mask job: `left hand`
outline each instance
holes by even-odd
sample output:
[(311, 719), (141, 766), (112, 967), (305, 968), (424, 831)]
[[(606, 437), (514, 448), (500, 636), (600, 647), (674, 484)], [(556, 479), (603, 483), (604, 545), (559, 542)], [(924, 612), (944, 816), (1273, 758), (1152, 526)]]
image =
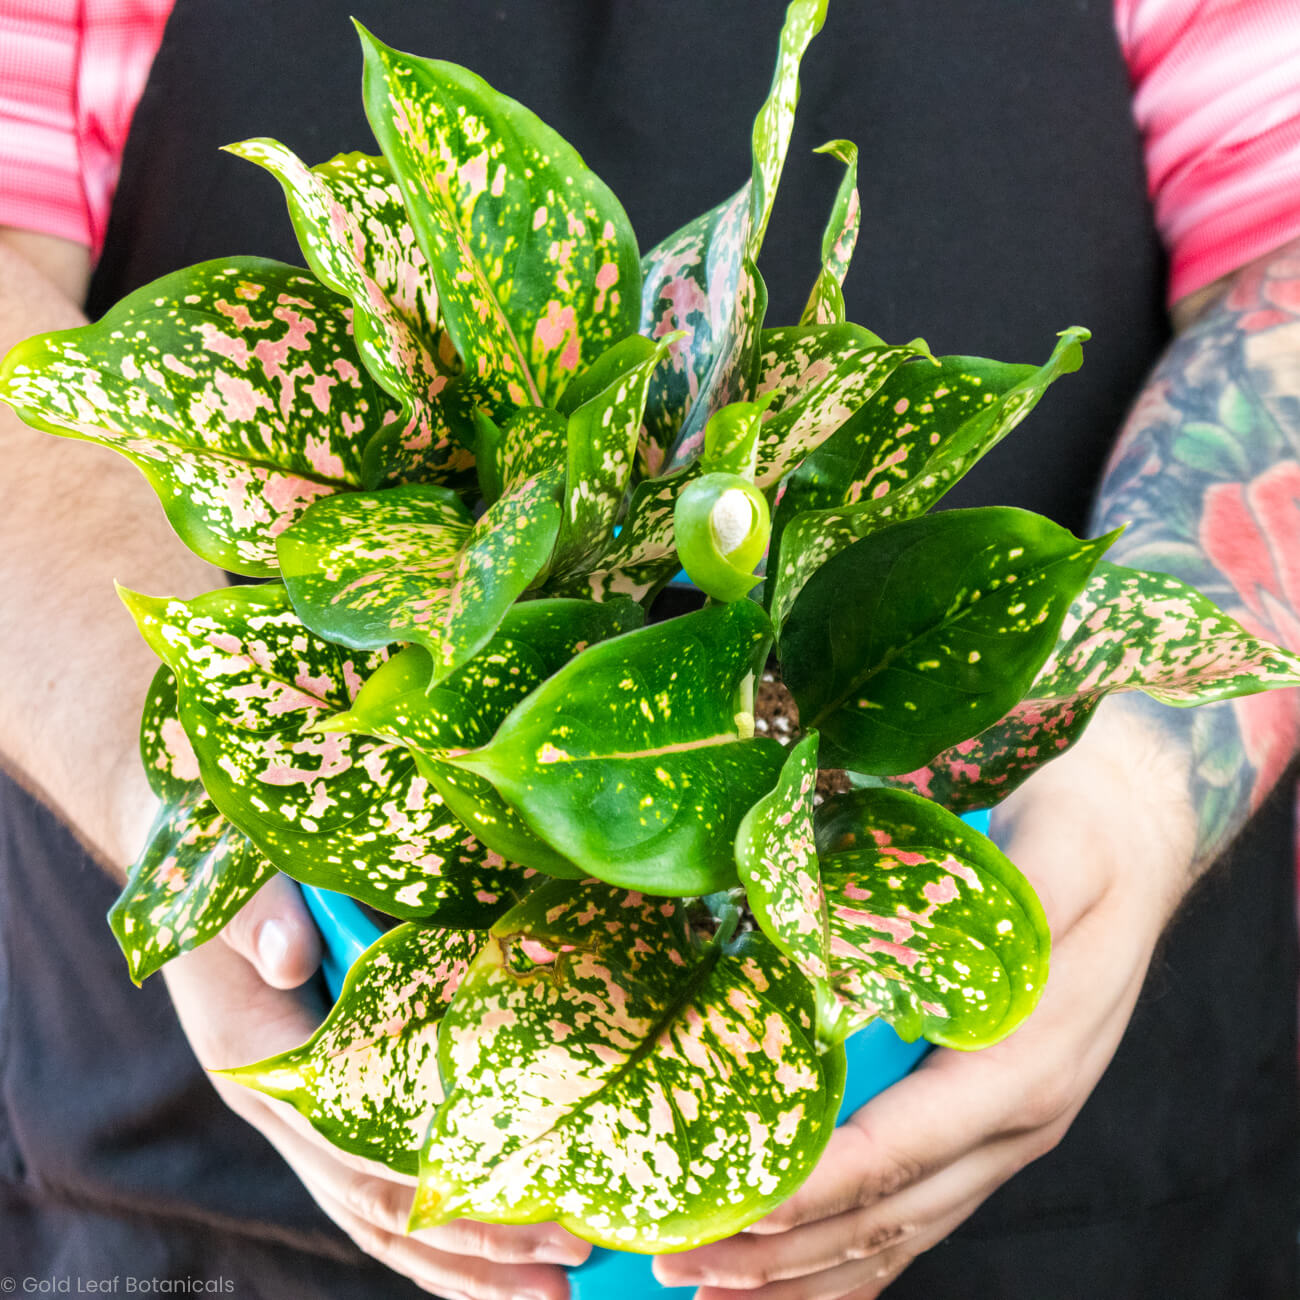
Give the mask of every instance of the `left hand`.
[(1035, 886), (1045, 907), (1054, 942), (1049, 979), (1039, 1007), (1022, 1027), (1004, 1042), (975, 1053), (935, 1050), (913, 1074), (873, 1100), (836, 1131), (816, 1170), (796, 1195), (743, 1234), (655, 1261), (655, 1274), (664, 1285), (699, 1285), (698, 1300), (873, 1300), (921, 1253), (942, 1240), (1004, 1181), (1057, 1144), (1106, 1069), (1132, 1014), (1155, 944), (1192, 878), (1194, 824), (1178, 759), (1165, 751), (1142, 714), (1119, 708), (1108, 717), (1104, 708), (1077, 748), (1035, 775), (1005, 806), (1005, 850)]

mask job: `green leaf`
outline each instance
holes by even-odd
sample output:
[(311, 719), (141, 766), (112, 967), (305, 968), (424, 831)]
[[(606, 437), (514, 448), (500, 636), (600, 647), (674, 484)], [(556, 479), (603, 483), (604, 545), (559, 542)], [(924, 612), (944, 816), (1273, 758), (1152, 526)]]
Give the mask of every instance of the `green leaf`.
[(430, 690), (431, 665), (427, 653), (417, 646), (401, 651), (371, 676), (348, 711), (319, 724), (318, 730), (365, 733), (397, 741), (413, 750), (419, 771), (435, 786), (447, 804), (480, 841), (509, 861), (551, 875), (573, 877), (583, 874), (536, 835), (485, 778), (440, 760), (447, 751), (468, 749), (486, 743), (508, 712), (533, 689), (589, 645), (642, 625), (642, 608), (630, 601), (533, 600), (513, 607), (488, 645), (463, 668)]
[(273, 873), (276, 868), (216, 808), (198, 779), (198, 761), (179, 721), (175, 678), (164, 666), (154, 675), (141, 725), (141, 757), (152, 788), (162, 801), (143, 850), (129, 873), (125, 887), (109, 912), (109, 923), (127, 960), (132, 979), (137, 985), (177, 955), (200, 945), (216, 935)]
[[(554, 566), (560, 572), (577, 568), (597, 555), (608, 542), (629, 485), (650, 381), (670, 343), (666, 340), (657, 345), (636, 335), (611, 348), (584, 379), (581, 403), (571, 405), (566, 434), (567, 466), (563, 512)], [(573, 398), (572, 384), (565, 405)]]
[(817, 733), (806, 735), (790, 752), (775, 788), (752, 806), (740, 824), (735, 843), (737, 867), (753, 917), (766, 936), (812, 980), (825, 980), (828, 975), (829, 936), (826, 903), (821, 886), (814, 834), (813, 810), (817, 771)]
[(505, 422), (496, 439), (492, 454), (495, 462), (492, 470), (493, 504), (504, 493), (519, 487), (527, 479), (544, 476), (553, 481), (565, 462), (567, 424), (562, 414), (555, 409), (542, 407), (525, 407), (518, 410)]
[(827, 0), (794, 0), (787, 8), (769, 95), (753, 123), (751, 180), (731, 198), (699, 217), (654, 248), (642, 261), (643, 283), (639, 332), (655, 339), (684, 330), (686, 337), (670, 348), (670, 364), (656, 373), (647, 402), (647, 438), (642, 450), (642, 469), (650, 476), (685, 465), (698, 454), (707, 420), (724, 405), (751, 397), (756, 345), (767, 303), (766, 289), (755, 267), (787, 152), (799, 90), (798, 69), (807, 47), (824, 23)]
[(319, 635), (355, 649), (380, 648), (398, 640), (422, 644), (434, 659), (434, 683), (467, 661), (487, 642), (511, 604), (536, 578), (550, 558), (559, 524), (559, 472), (524, 480), (508, 490), (474, 523), (451, 491), (431, 485), (413, 485), (325, 500), (279, 539), (280, 564), (293, 606), (306, 625)]
[(352, 342), (348, 315), (338, 297), (302, 270), (262, 259), (237, 256), (201, 264), (155, 281), (125, 298), (94, 324), (29, 339), (11, 350), (0, 367), (0, 397), (33, 427), (110, 446), (131, 460), (147, 476), (181, 539), (204, 559), (233, 572), (262, 577), (276, 573), (275, 539), (314, 502), (362, 483), (362, 455), (369, 437), (397, 414), (393, 401), (366, 375)]
[(401, 190), (417, 241), (429, 260), (438, 289), (445, 326), (491, 414), (502, 415), (518, 405), (553, 405), (571, 378), (609, 346), (635, 331), (640, 290), (636, 240), (620, 204), (569, 144), (524, 107), (457, 65), (405, 55), (360, 30), (365, 59), (364, 94), (367, 116)]
[(762, 667), (769, 637), (767, 619), (754, 604), (741, 600), (627, 633), (585, 650), (516, 707), (485, 746), (449, 760), (488, 779), (533, 829), (560, 854), (596, 878), (658, 894), (704, 894), (735, 883), (734, 840), (739, 821), (757, 797), (770, 788), (783, 761), (780, 746), (770, 740), (742, 739), (741, 729), (752, 735), (752, 706), (743, 688)]
[(280, 585), (220, 589), (187, 602), (122, 593), (146, 640), (177, 675), (181, 720), (194, 748), (201, 778), (214, 803), (275, 865), (297, 880), (342, 892), (396, 917), (435, 917), (445, 923), (483, 925), (510, 903), (509, 892), (522, 884), (523, 872), (508, 866), (473, 839), (418, 772), (409, 753), (385, 741), (315, 731), (317, 721), (347, 708), (363, 681), (386, 658), (382, 652), (351, 654), (316, 637), (296, 617)]
[(969, 1051), (997, 1042), (1018, 1027), (1035, 1007), (1046, 981), (1051, 934), (1033, 888), (997, 847), (954, 815), (919, 797), (896, 790), (860, 790), (830, 801), (818, 813), (817, 838), (830, 924), (832, 985), (857, 1019), (882, 1016), (909, 1042), (919, 1036), (943, 1046)]
[(259, 1063), (212, 1072), (293, 1106), (334, 1148), (382, 1163), (402, 1174), (415, 1175), (419, 1167), (419, 1151), (431, 1117), (443, 1099), (437, 1052), (439, 1026), (456, 989), (487, 936), (482, 932), (445, 930), (408, 922), (387, 932), (360, 956), (349, 972), (339, 996), (325, 1021), (305, 1044)]
[(860, 202), (857, 187), (858, 149), (847, 140), (833, 140), (819, 147), (816, 152), (830, 154), (846, 166), (823, 237), (821, 249), (822, 266), (800, 320), (800, 325), (843, 323), (846, 318), (842, 287), (857, 241), (860, 223)]
[(1079, 368), (1087, 332), (1077, 327), (1063, 331), (1051, 357), (1042, 366), (1010, 365), (975, 357), (949, 356), (932, 363), (910, 362), (895, 369), (876, 394), (786, 477), (774, 520), (772, 553), (778, 555), (770, 605), (778, 632), (805, 580), (834, 554), (877, 528), (922, 514), (1025, 417), (1054, 380)]
[(404, 417), (397, 427), (380, 431), (366, 451), (366, 484), (442, 478), (473, 466), (473, 455), (455, 439), (438, 410), (436, 400), (449, 381), (455, 359), (450, 344), (438, 327), (436, 288), (423, 253), (416, 244), (399, 192), (385, 160), (357, 153), (342, 155), (311, 169), (278, 141), (258, 138), (226, 147), (228, 151), (266, 168), (283, 186), (297, 238), (309, 266), (324, 284), (351, 300), (356, 348), (372, 377), (403, 404)]
[(790, 467), (826, 440), (879, 389), (901, 364), (914, 357), (930, 357), (923, 339), (898, 347), (887, 346), (873, 333), (851, 323), (792, 327), (763, 331), (757, 394), (773, 396), (759, 438), (755, 481), (761, 488), (775, 484)]
[(1054, 645), (1065, 614), (1115, 534), (1085, 542), (1045, 518), (1007, 507), (942, 512), (886, 527), (840, 552), (807, 582), (793, 606), (779, 643), (785, 682), (796, 699), (804, 726), (821, 728), (823, 754), (856, 771), (878, 774), (908, 772), (996, 721), (1023, 698)]
[(1300, 656), (1255, 637), (1198, 591), (1170, 575), (1144, 572), (1102, 561), (1064, 620), (1057, 645), (1030, 688), (1027, 698), (983, 734), (936, 756), (926, 767), (891, 782), (927, 793), (956, 810), (991, 806), (1016, 788), (1032, 772), (1070, 747), (1082, 734), (1101, 700), (1110, 693), (1140, 690), (1167, 706), (1188, 707), (1300, 684)]
[(760, 935), (749, 934), (727, 949), (691, 943), (679, 905), (586, 883), (552, 882), (498, 922), (447, 1012), (439, 1050), (449, 1090), (422, 1154), (412, 1227), (434, 1226), (462, 1216), (507, 1223), (557, 1220), (579, 1236), (620, 1250), (676, 1250), (736, 1232), (788, 1197), (810, 1173), (830, 1134), (842, 1091), (843, 1051), (819, 1057), (812, 1039), (813, 995), (807, 980)]

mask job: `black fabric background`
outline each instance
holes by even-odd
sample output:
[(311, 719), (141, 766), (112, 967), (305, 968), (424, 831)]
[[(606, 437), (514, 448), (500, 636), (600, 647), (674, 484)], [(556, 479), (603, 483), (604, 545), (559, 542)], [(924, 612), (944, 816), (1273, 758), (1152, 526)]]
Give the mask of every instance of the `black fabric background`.
[[(1029, 505), (1079, 529), (1108, 443), (1164, 338), (1161, 260), (1143, 194), (1140, 155), (1106, 0), (837, 1), (805, 64), (799, 122), (764, 261), (775, 324), (794, 319), (808, 290), (838, 167), (809, 148), (839, 135), (862, 146), (863, 236), (846, 291), (850, 315), (895, 342), (923, 333), (936, 350), (1042, 361), (1065, 324), (1092, 327), (1085, 370), (1054, 387), (1024, 429), (986, 459), (949, 502)], [(288, 4), (282, 0), (180, 0), (139, 113), (90, 307), (96, 313), (148, 279), (203, 258), (250, 251), (301, 262), (275, 182), (217, 146), (252, 135), (278, 136), (311, 162), (373, 144), (359, 107), (360, 62), (348, 10), (394, 45), (467, 64), (557, 126), (622, 197), (645, 248), (744, 183), (750, 121), (766, 91), (783, 5), (775, 0), (497, 0)], [(1113, 1067), (1058, 1151), (1026, 1170), (891, 1289), (890, 1300), (1279, 1299), (1296, 1293), (1295, 943), (1289, 782), (1176, 925)], [(0, 1271), (186, 1271), (242, 1278), (240, 1294), (348, 1296), (413, 1294), (403, 1283), (366, 1274), (257, 1136), (224, 1113), (198, 1077), (157, 982), (135, 992), (102, 919), (113, 892), (49, 816), (5, 784), (0, 852), (0, 1085)]]

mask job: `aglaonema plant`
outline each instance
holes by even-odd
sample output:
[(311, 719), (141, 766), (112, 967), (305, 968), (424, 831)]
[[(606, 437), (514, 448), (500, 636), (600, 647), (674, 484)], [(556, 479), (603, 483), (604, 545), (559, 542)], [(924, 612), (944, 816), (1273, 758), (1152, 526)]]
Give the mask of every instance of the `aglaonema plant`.
[[(1034, 892), (1005, 856), (954, 812), (991, 804), (1076, 738), (1106, 692), (1139, 689), (1178, 706), (1300, 682), (1300, 660), (1260, 642), (1181, 583), (1104, 562), (1107, 545), (1015, 508), (932, 511), (949, 487), (1080, 363), (1085, 329), (1065, 329), (1041, 366), (932, 354), (921, 340), (892, 346), (846, 318), (840, 286), (857, 236), (856, 150), (841, 140), (825, 146), (845, 172), (822, 242), (822, 265), (798, 324), (769, 327), (757, 261), (790, 136), (802, 53), (824, 20), (825, 0), (790, 4), (770, 94), (754, 123), (751, 176), (735, 194), (642, 256), (621, 205), (565, 140), (466, 69), (397, 52), (363, 31), (365, 105), (381, 151), (308, 166), (270, 139), (231, 146), (282, 184), (308, 270), (245, 256), (180, 270), (128, 296), (96, 324), (27, 340), (4, 360), (0, 394), (31, 425), (115, 448), (143, 470), (182, 540), (203, 558), (254, 581), (189, 600), (122, 592), (161, 665), (145, 706), (141, 750), (161, 811), (110, 920), (137, 981), (216, 933), (274, 872), (353, 896), (397, 922), (356, 964), (326, 1022), (300, 1049), (228, 1073), (296, 1106), (331, 1143), (419, 1177), (412, 1222), (559, 1220), (590, 1241), (641, 1251), (677, 1250), (742, 1228), (791, 1194), (815, 1164), (837, 1116), (847, 1035), (875, 1018), (958, 1050), (997, 1042), (1030, 1014), (1045, 982), (1050, 934)], [(803, 725), (789, 750), (755, 731), (754, 685), (775, 653)], [(645, 609), (682, 566), (710, 601), (696, 612), (646, 624)], [(817, 804), (817, 774), (842, 767), (868, 786)]]

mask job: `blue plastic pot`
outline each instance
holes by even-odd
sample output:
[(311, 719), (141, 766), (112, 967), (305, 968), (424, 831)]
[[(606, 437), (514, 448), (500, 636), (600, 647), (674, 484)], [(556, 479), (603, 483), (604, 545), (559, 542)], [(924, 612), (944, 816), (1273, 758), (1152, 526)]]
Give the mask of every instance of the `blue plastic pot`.
[[(837, 1123), (841, 1123), (873, 1097), (908, 1074), (930, 1049), (927, 1042), (904, 1043), (884, 1022), (874, 1022), (848, 1039), (845, 1045), (847, 1060), (846, 1085)], [(337, 996), (350, 965), (383, 933), (352, 899), (304, 885), (303, 893), (324, 940), (323, 974), (332, 996)], [(658, 1300), (662, 1297), (685, 1297), (694, 1294), (695, 1287), (664, 1288), (654, 1279), (649, 1256), (596, 1248), (586, 1263), (571, 1271), (571, 1300)], [(988, 812), (969, 814), (965, 819), (980, 832), (988, 833)]]

